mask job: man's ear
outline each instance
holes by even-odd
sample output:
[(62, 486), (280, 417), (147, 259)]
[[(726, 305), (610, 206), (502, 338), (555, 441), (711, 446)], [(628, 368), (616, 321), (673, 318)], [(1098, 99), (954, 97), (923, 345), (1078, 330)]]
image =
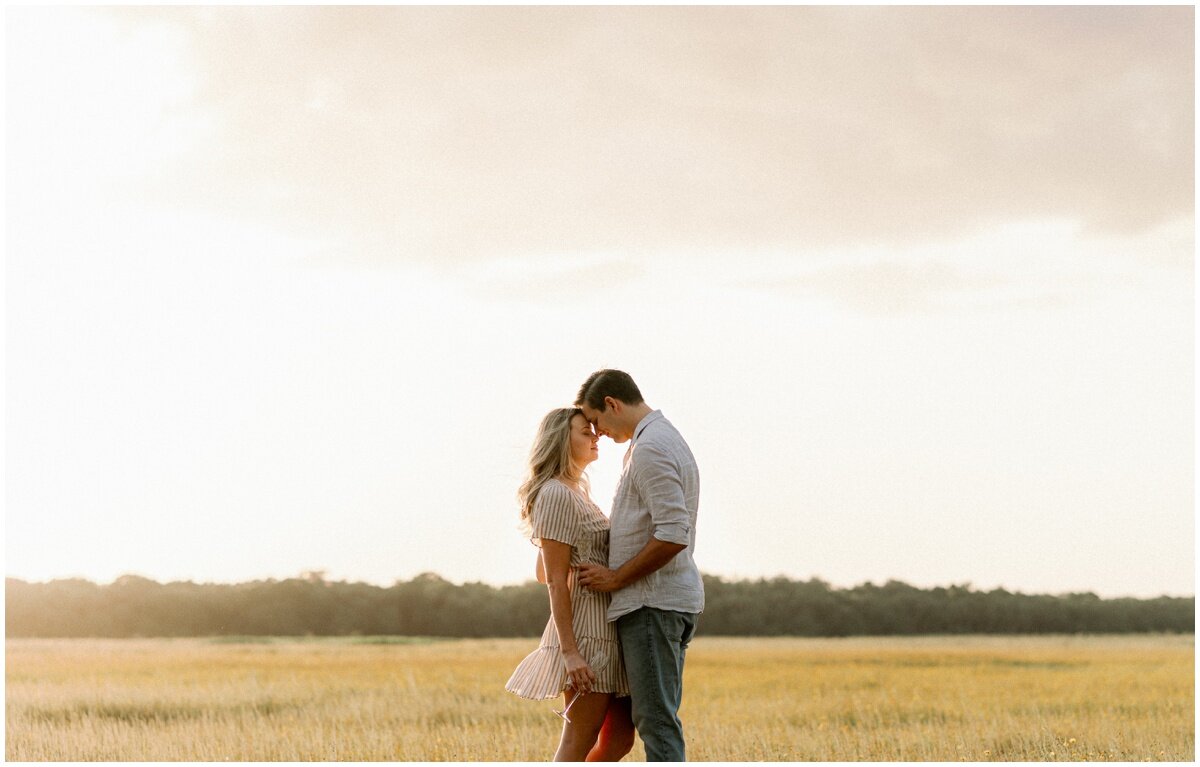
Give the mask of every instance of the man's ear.
[(618, 415), (620, 414), (621, 402), (610, 396), (604, 398), (606, 408), (614, 412)]

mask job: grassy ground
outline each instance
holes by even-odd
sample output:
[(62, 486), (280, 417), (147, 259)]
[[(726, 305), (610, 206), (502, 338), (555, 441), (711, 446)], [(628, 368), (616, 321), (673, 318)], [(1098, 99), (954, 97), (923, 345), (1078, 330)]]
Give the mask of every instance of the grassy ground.
[[(560, 722), (550, 711), (551, 702), (527, 702), (502, 691), (507, 676), (537, 640), (268, 639), (226, 638), (158, 640), (8, 640), (6, 644), (6, 759), (11, 760), (259, 760), (540, 761), (554, 753)], [(689, 649), (682, 714), (692, 760), (762, 761), (767, 760), (1053, 760), (1186, 761), (1194, 760), (1194, 637), (978, 637), (809, 639), (701, 638)], [(640, 742), (627, 760), (645, 759)]]

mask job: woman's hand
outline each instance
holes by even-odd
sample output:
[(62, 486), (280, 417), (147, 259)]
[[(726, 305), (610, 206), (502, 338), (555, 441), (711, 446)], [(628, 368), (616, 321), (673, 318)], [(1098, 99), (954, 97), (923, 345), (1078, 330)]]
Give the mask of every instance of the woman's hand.
[(581, 694), (590, 692), (596, 681), (595, 674), (579, 652), (577, 650), (563, 653), (568, 678), (573, 688)]

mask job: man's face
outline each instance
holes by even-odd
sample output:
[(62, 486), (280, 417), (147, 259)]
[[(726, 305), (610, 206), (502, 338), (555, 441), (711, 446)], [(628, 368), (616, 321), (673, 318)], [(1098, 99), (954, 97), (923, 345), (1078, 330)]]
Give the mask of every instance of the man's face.
[(606, 398), (606, 408), (603, 412), (590, 407), (585, 403), (580, 406), (585, 417), (594, 427), (598, 436), (606, 436), (618, 443), (622, 443), (628, 440), (631, 435), (625, 433), (620, 418), (620, 403), (610, 398)]

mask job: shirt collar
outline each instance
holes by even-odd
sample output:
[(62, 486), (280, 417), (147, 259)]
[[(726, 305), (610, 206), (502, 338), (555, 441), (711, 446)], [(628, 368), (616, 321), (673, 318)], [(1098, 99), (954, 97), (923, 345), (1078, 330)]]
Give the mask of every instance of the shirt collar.
[(660, 410), (653, 410), (642, 418), (635, 429), (633, 438), (631, 444), (636, 442), (644, 430), (650, 423), (663, 417)]

